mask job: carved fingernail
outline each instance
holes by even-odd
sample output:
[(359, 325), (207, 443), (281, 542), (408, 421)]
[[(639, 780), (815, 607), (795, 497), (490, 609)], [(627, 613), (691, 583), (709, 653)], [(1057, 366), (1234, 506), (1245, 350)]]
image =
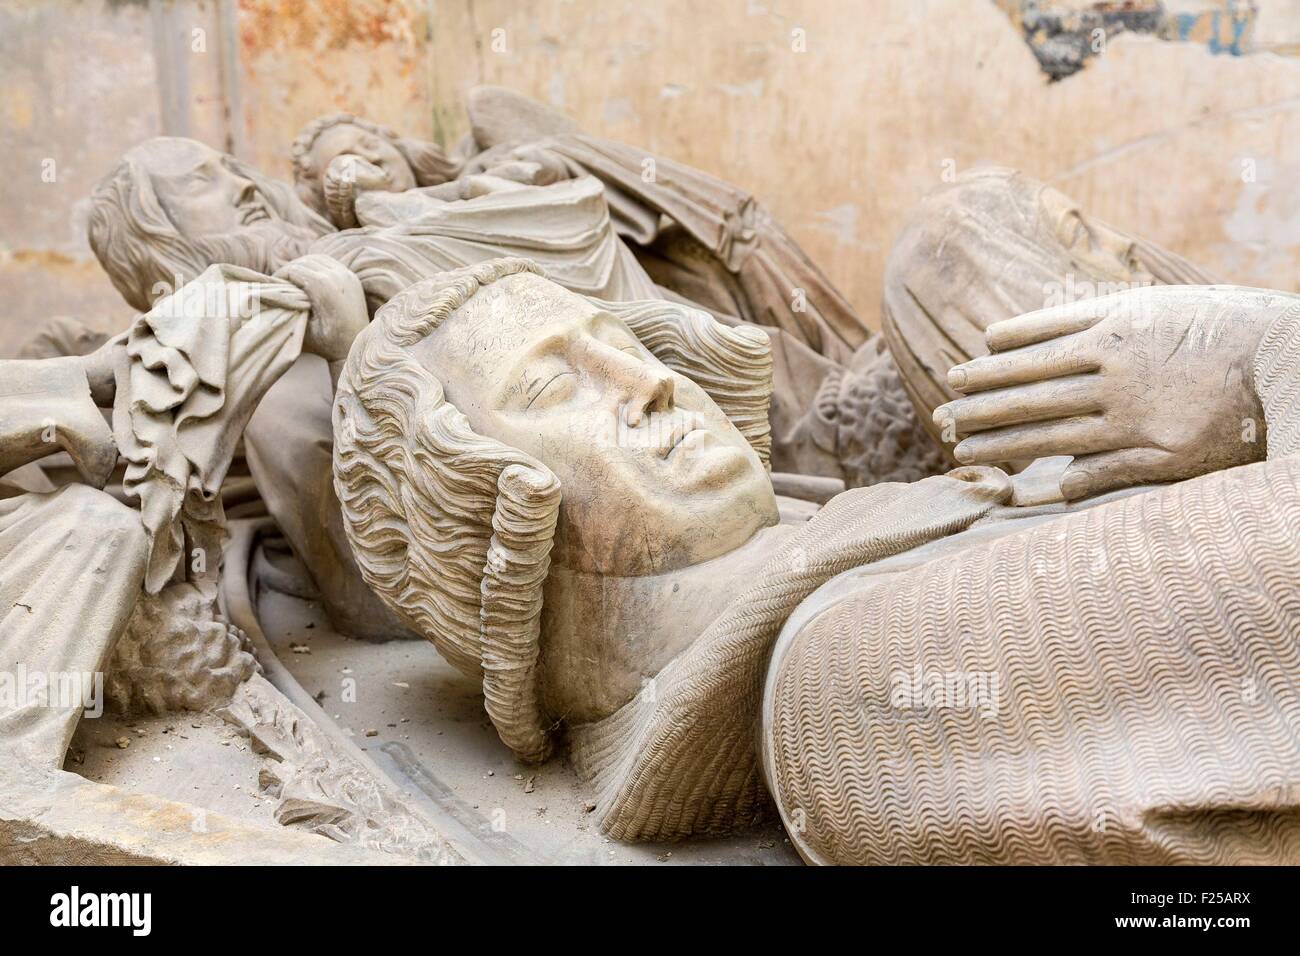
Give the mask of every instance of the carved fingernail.
[(953, 453), (958, 462), (964, 464), (968, 464), (973, 460), (974, 456), (969, 449), (962, 443), (956, 446)]
[(967, 375), (965, 371), (959, 368), (952, 368), (948, 374), (949, 385), (955, 389), (961, 389), (967, 384)]

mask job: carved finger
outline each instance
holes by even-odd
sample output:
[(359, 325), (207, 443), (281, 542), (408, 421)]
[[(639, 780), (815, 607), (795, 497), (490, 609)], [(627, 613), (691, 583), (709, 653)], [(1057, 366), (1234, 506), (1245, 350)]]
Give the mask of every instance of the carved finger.
[(1045, 380), (1067, 375), (1096, 371), (1100, 367), (1084, 340), (1075, 335), (1057, 342), (979, 357), (952, 368), (948, 376), (949, 385), (957, 391), (969, 393)]
[(92, 353), (81, 357), (81, 362), (94, 404), (102, 408), (111, 408), (116, 394), (115, 365), (117, 351), (127, 339), (129, 332), (124, 332), (110, 339)]
[(934, 421), (941, 428), (951, 427), (956, 434), (965, 434), (1013, 425), (1077, 417), (1102, 410), (1105, 405), (1105, 391), (1102, 377), (1095, 375), (1077, 375), (1064, 378), (1015, 386), (958, 399), (939, 407), (934, 414)]
[(1103, 299), (1090, 299), (1025, 314), (991, 324), (987, 329), (985, 335), (990, 352), (1003, 352), (1029, 345), (1035, 344), (1086, 330), (1105, 318), (1107, 314)]
[(1101, 415), (1088, 415), (1060, 420), (1011, 426), (974, 435), (963, 440), (954, 448), (954, 455), (961, 464), (989, 464), (1057, 455), (1081, 455), (1110, 450), (1122, 446), (1129, 438)]
[(110, 429), (98, 411), (91, 406), (90, 411), (94, 413), (78, 417), (77, 424), (58, 427), (56, 436), (57, 444), (67, 452), (84, 481), (95, 488), (103, 488), (111, 477), (118, 458), (118, 451)]
[(1061, 491), (1066, 500), (1075, 500), (1135, 485), (1165, 481), (1173, 477), (1174, 455), (1162, 449), (1143, 447), (1139, 448), (1125, 448), (1077, 457), (1066, 469), (1061, 478)]

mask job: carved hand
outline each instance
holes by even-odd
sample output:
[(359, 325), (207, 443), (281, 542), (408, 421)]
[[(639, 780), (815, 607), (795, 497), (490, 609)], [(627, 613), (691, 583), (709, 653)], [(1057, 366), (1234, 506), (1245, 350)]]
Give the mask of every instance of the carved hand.
[(960, 463), (994, 463), (1057, 455), (1076, 456), (1062, 477), (1061, 491), (1070, 500), (1141, 483), (1179, 480), (1261, 459), (1265, 452), (1262, 410), (1253, 388), (1252, 361), (1262, 333), (1285, 309), (1295, 309), (1300, 321), (1300, 297), (1228, 286), (1161, 286), (1141, 288), (1031, 313), (990, 325), (985, 335), (991, 354), (952, 368), (949, 385), (968, 395), (939, 407), (933, 415), (938, 426), (968, 436), (953, 451)]
[(485, 170), (492, 175), (536, 186), (548, 185), (570, 178), (570, 172), (563, 159), (559, 154), (538, 144), (525, 144), (510, 149), (507, 159)]
[(353, 340), (368, 322), (368, 312), (360, 280), (343, 264), (327, 256), (314, 254), (301, 257), (286, 265), (276, 273), (276, 277), (293, 283), (306, 293), (311, 303), (311, 311), (304, 339), (304, 351), (319, 355), (332, 363), (346, 359)]
[(339, 229), (354, 228), (357, 224), (354, 208), (357, 194), (367, 191), (384, 191), (390, 188), (389, 174), (381, 168), (355, 155), (344, 154), (335, 157), (326, 170), (322, 183), (329, 218)]
[(494, 193), (524, 190), (526, 186), (514, 180), (500, 178), (490, 173), (463, 176), (456, 181), (459, 187), (459, 198), (466, 199), (471, 199)]
[(569, 168), (561, 155), (541, 144), (525, 144), (513, 146), (497, 146), (480, 154), (469, 161), (462, 172), (462, 177), (478, 174), (484, 174), (526, 185), (544, 186), (572, 178)]
[(85, 368), (86, 358), (67, 357), (36, 360), (0, 360), (0, 474), (61, 450), (69, 454), (86, 483), (102, 488), (111, 476), (118, 454), (110, 429), (92, 397)]
[(333, 158), (327, 169), (325, 176), (328, 181), (353, 185), (356, 191), (383, 190), (389, 188), (390, 180), (388, 173), (380, 167), (358, 156), (351, 154), (342, 154)]

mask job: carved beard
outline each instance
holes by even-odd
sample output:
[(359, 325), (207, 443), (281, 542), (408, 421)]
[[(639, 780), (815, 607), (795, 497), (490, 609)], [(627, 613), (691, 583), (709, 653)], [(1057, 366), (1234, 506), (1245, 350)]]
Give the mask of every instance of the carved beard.
[(308, 226), (292, 223), (278, 219), (272, 219), (255, 223), (232, 232), (193, 239), (192, 243), (198, 253), (200, 261), (208, 265), (226, 263), (245, 267), (270, 276), (283, 266), (308, 252), (319, 233)]

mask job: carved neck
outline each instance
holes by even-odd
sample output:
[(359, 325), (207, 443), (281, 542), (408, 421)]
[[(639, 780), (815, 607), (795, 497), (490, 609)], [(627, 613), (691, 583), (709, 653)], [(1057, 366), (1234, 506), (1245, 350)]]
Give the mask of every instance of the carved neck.
[(552, 565), (546, 582), (542, 615), (541, 678), (545, 707), (552, 716), (574, 724), (602, 718), (627, 702), (672, 659), (688, 647), (748, 584), (791, 528), (780, 525), (763, 529), (736, 550), (708, 562), (659, 575), (632, 577), (610, 577), (575, 571)]

